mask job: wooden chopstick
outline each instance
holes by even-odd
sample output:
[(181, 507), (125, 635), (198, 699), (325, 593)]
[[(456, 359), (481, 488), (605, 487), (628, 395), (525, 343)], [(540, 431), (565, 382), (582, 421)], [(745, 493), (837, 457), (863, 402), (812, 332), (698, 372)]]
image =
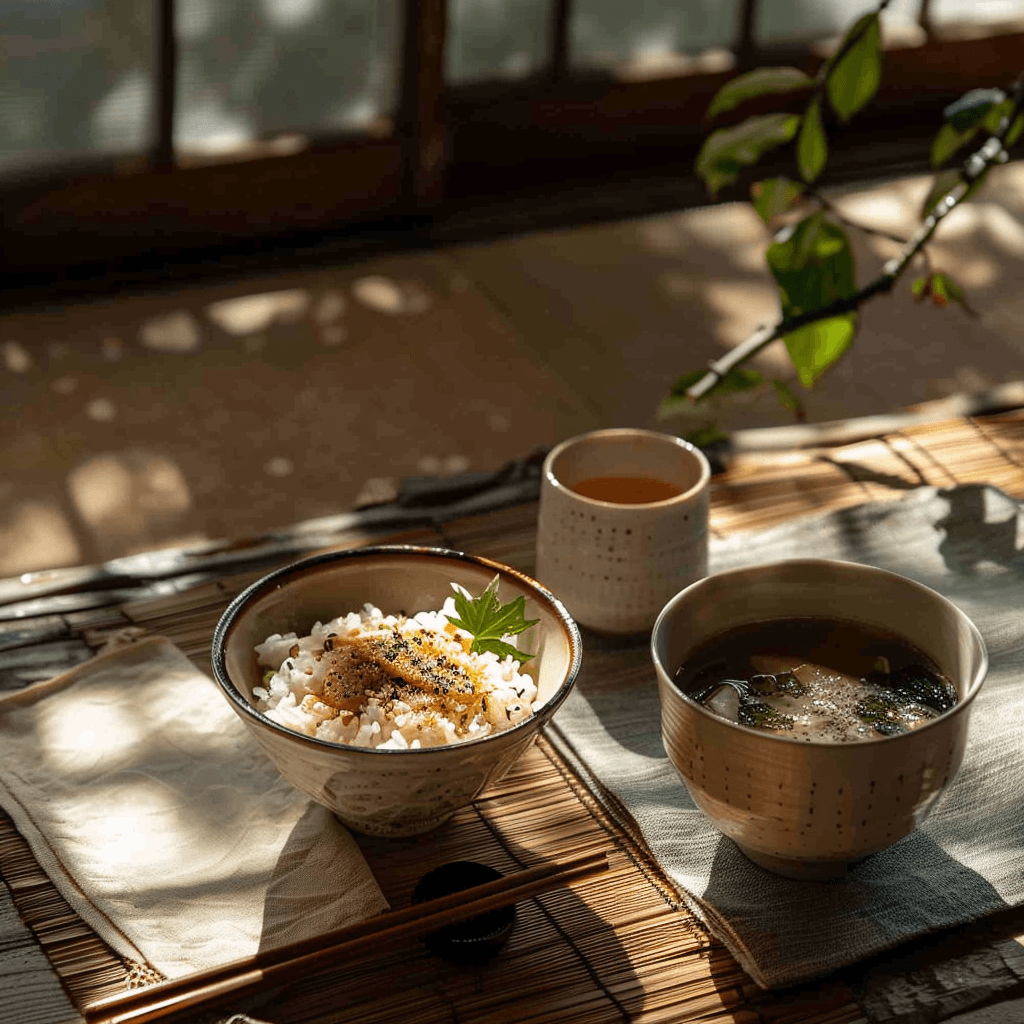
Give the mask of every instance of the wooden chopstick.
[(344, 963), (346, 954), (363, 955), (390, 948), (452, 924), (567, 885), (609, 869), (607, 853), (601, 852), (550, 862), (452, 894), (384, 914), (314, 937), (273, 949), (179, 978), (93, 1001), (81, 1010), (87, 1024), (143, 1024), (175, 1013), (198, 1010), (232, 996), (255, 993), (329, 964)]

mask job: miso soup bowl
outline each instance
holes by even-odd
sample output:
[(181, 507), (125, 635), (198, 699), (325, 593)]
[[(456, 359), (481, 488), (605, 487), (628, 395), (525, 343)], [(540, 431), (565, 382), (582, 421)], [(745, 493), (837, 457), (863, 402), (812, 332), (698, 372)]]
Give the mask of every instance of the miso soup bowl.
[[(933, 590), (892, 572), (834, 560), (791, 560), (712, 575), (688, 587), (666, 604), (652, 633), (652, 655), (658, 679), (664, 747), (697, 805), (720, 831), (734, 841), (750, 860), (773, 872), (796, 878), (842, 877), (851, 863), (897, 842), (924, 819), (957, 772), (963, 758), (971, 707), (987, 672), (987, 654), (980, 632), (961, 610)], [(740, 725), (719, 716), (683, 694), (672, 678), (677, 669), (704, 641), (744, 625), (792, 617), (825, 617), (857, 622), (898, 637), (931, 659), (957, 690), (957, 704), (936, 719), (900, 735), (846, 743), (808, 741)]]
[[(430, 831), (473, 800), (490, 784), (501, 778), (530, 744), (568, 695), (580, 667), (582, 646), (578, 628), (557, 599), (529, 577), (497, 562), (454, 551), (398, 545), (369, 547), (317, 555), (270, 573), (240, 594), (225, 611), (213, 635), (212, 662), (217, 684), (260, 748), (292, 785), (330, 810), (351, 829), (369, 835), (406, 836)], [(524, 596), (526, 618), (540, 621), (516, 639), (521, 650), (536, 654), (524, 667), (535, 679), (539, 691), (533, 716), (504, 731), (460, 743), (423, 749), (381, 750), (334, 743), (295, 732), (271, 720), (259, 710), (252, 692), (263, 680), (253, 648), (273, 633), (307, 635), (316, 621), (326, 622), (371, 602), (387, 614), (440, 609), (456, 582), (477, 596), (497, 574), (498, 597), (502, 604)]]

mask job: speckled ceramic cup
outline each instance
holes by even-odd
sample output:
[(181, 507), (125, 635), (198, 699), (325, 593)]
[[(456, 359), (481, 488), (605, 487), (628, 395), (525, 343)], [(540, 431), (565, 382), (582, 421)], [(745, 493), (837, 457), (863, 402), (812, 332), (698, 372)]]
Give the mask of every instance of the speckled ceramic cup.
[[(629, 635), (649, 631), (664, 604), (676, 593), (706, 574), (710, 466), (700, 450), (677, 437), (642, 429), (606, 429), (571, 438), (554, 447), (544, 462), (539, 508), (536, 577), (562, 600), (578, 623), (603, 634)], [(603, 477), (648, 478), (668, 485), (679, 493), (663, 500), (626, 504), (584, 496), (573, 489), (585, 481)]]

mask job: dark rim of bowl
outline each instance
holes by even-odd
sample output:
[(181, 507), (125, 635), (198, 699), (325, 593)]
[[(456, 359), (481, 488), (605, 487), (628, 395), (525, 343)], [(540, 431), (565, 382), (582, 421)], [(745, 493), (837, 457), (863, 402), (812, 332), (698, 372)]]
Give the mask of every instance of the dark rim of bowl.
[[(854, 749), (867, 743), (906, 742), (907, 738), (921, 734), (944, 721), (966, 711), (983, 685), (989, 666), (987, 646), (981, 632), (971, 618), (951, 600), (928, 586), (898, 573), (865, 564), (834, 559), (803, 559), (795, 558), (757, 565), (744, 566), (703, 577), (684, 589), (681, 593), (700, 586), (715, 576), (732, 576), (768, 567), (785, 565), (804, 566), (841, 565), (846, 568), (865, 569), (897, 579), (921, 589), (950, 605), (964, 618), (980, 649), (982, 657), (976, 683), (973, 679), (967, 693), (950, 708), (933, 719), (902, 734), (874, 737), (867, 741), (857, 741), (846, 744), (813, 739), (808, 740), (759, 729), (723, 718), (688, 696), (675, 682), (674, 674), (669, 672), (659, 658), (655, 645), (657, 636), (667, 616), (668, 605), (675, 602), (679, 594), (670, 599), (659, 615), (652, 630), (650, 649), (652, 662), (687, 705), (717, 724), (758, 736), (767, 741), (795, 744), (809, 747)], [(844, 616), (843, 620), (878, 629), (877, 624), (852, 616)]]
[(384, 756), (404, 755), (419, 756), (483, 744), (500, 737), (516, 733), (532, 725), (536, 714), (498, 733), (450, 744), (414, 749), (380, 749), (332, 742), (296, 732), (270, 719), (245, 698), (228, 676), (225, 655), (225, 640), (240, 614), (251, 599), (274, 586), (280, 579), (322, 564), (383, 555), (411, 555), (464, 561), (512, 578), (529, 588), (550, 604), (569, 639), (571, 658), (566, 676), (555, 692), (541, 707), (545, 712), (553, 713), (566, 698), (578, 674), (582, 658), (582, 639), (579, 628), (562, 603), (540, 583), (523, 573), (497, 561), (455, 550), (407, 545), (376, 545), (311, 556), (275, 570), (250, 585), (235, 597), (222, 614), (213, 634), (211, 658), (215, 679), (227, 697), (248, 715), (291, 740), (330, 749)]

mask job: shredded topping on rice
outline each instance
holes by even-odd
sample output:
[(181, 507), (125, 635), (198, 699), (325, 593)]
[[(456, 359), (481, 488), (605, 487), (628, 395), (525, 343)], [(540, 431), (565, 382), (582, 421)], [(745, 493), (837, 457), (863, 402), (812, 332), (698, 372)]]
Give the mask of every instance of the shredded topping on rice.
[(503, 730), (530, 716), (537, 693), (534, 681), (512, 656), (469, 652), (471, 636), (446, 620), (451, 598), (439, 612), (421, 612), (411, 618), (385, 615), (372, 605), (324, 624), (316, 623), (309, 637), (275, 634), (255, 648), (260, 665), (268, 668), (263, 686), (255, 690), (260, 710), (284, 726), (334, 742), (399, 749), (457, 742)]

